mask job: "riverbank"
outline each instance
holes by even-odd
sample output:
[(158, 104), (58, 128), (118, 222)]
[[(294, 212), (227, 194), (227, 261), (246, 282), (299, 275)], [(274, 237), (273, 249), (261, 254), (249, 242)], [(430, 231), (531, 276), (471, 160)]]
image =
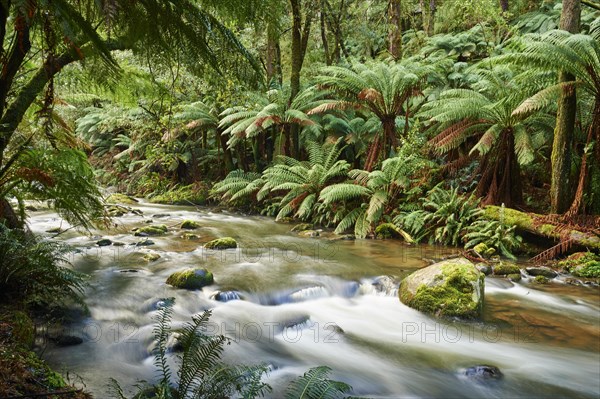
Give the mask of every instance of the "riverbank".
[(67, 382), (61, 374), (50, 367), (33, 349), (36, 334), (35, 325), (30, 315), (18, 308), (16, 304), (3, 304), (0, 310), (0, 397), (4, 399), (31, 398), (37, 397), (51, 399), (65, 398), (78, 399), (89, 399), (93, 397), (81, 388)]

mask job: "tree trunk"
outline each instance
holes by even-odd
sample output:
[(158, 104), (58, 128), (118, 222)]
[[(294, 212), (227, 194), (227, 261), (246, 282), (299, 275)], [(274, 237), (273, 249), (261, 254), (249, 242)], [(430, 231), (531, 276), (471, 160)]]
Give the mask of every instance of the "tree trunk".
[(503, 13), (508, 12), (509, 7), (509, 3), (508, 0), (500, 0), (500, 6)]
[(281, 82), (281, 63), (279, 47), (279, 34), (276, 27), (273, 23), (269, 23), (267, 27), (267, 41), (266, 64), (267, 83), (269, 87), (273, 82)]
[(435, 20), (436, 4), (435, 0), (430, 0), (429, 5), (428, 25), (427, 26), (426, 32), (428, 36), (434, 36)]
[(0, 198), (0, 224), (4, 225), (10, 229), (21, 229), (24, 227), (23, 222), (18, 216), (13, 209), (9, 202), (5, 198)]
[(566, 231), (559, 223), (557, 225), (546, 223), (542, 215), (531, 214), (518, 211), (513, 209), (496, 206), (488, 206), (484, 208), (483, 218), (487, 219), (500, 221), (509, 226), (516, 225), (518, 230), (536, 235), (561, 241), (565, 238), (570, 239), (575, 245), (592, 249), (600, 250), (600, 237), (594, 234), (571, 229)]
[(235, 168), (231, 151), (228, 147), (227, 142), (227, 138), (223, 135), (221, 131), (217, 129), (216, 134), (218, 142), (223, 150), (223, 156), (224, 166), (227, 173), (233, 171)]
[[(570, 175), (572, 159), (573, 133), (575, 126), (577, 107), (576, 89), (570, 87), (563, 90), (559, 99), (557, 117), (551, 159), (552, 163), (550, 196), (552, 213), (562, 213), (567, 210), (572, 199), (572, 184), (570, 180)], [(574, 33), (579, 31), (581, 9), (580, 0), (564, 0), (560, 23), (561, 29)], [(562, 71), (559, 76), (559, 82), (575, 81), (575, 77)]]
[(390, 54), (397, 60), (402, 58), (402, 30), (401, 7), (401, 0), (389, 0), (388, 15), (389, 22), (388, 45)]
[(523, 203), (520, 169), (514, 149), (514, 136), (512, 130), (505, 128), (498, 139), (497, 150), (492, 149), (484, 158), (480, 165), (480, 169), (481, 177), (475, 192), (478, 197), (483, 197), (482, 204), (487, 205), (497, 205), (504, 204), (509, 207), (519, 205)]
[(322, 7), (320, 14), (320, 25), (321, 37), (323, 46), (325, 62), (328, 67), (332, 64), (329, 47), (329, 43), (327, 38), (327, 34), (325, 21), (326, 17), (325, 15), (325, 11)]

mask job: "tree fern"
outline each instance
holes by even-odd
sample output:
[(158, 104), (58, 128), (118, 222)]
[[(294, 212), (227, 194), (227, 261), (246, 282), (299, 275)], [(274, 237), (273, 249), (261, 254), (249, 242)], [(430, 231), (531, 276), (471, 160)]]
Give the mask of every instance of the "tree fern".
[(310, 369), (302, 376), (293, 381), (288, 387), (285, 398), (290, 399), (331, 399), (342, 398), (347, 393), (351, 391), (352, 387), (345, 383), (329, 379), (329, 375), (331, 371), (330, 367), (323, 366)]

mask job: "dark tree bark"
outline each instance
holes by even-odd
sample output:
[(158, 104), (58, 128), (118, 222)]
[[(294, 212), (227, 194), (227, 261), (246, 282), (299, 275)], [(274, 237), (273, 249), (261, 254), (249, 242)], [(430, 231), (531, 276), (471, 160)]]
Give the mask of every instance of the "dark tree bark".
[(320, 29), (322, 44), (323, 44), (324, 56), (326, 65), (331, 66), (332, 62), (330, 54), (328, 38), (327, 37), (326, 24), (325, 20), (326, 18), (324, 9), (321, 9), (320, 16)]
[(401, 6), (401, 0), (389, 0), (388, 13), (389, 24), (390, 26), (388, 36), (388, 48), (391, 55), (396, 59), (402, 59), (402, 29)]
[(508, 12), (509, 7), (509, 3), (508, 0), (500, 0), (500, 5), (502, 12)]
[[(570, 174), (572, 159), (573, 133), (575, 127), (577, 104), (576, 91), (574, 87), (568, 87), (563, 90), (559, 99), (557, 117), (551, 159), (552, 163), (550, 196), (552, 213), (562, 213), (567, 210), (572, 200), (572, 185)], [(560, 28), (576, 34), (579, 30), (581, 10), (580, 0), (564, 0), (560, 23)], [(559, 81), (564, 82), (574, 81), (575, 77), (562, 71), (559, 76)]]
[(267, 84), (269, 85), (273, 82), (277, 82), (281, 84), (281, 56), (279, 46), (279, 33), (276, 26), (270, 22), (267, 27), (267, 39), (266, 62), (266, 66)]

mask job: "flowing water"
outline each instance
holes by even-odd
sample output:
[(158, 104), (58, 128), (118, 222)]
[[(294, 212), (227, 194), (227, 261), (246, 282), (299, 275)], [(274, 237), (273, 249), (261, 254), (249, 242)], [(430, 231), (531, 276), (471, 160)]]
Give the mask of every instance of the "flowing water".
[[(270, 397), (280, 397), (287, 382), (312, 367), (325, 364), (334, 370), (332, 377), (353, 385), (355, 394), (375, 398), (472, 398), (553, 397), (598, 398), (600, 394), (600, 305), (598, 288), (553, 283), (548, 287), (532, 286), (527, 280), (514, 284), (503, 279), (486, 278), (484, 318), (478, 322), (440, 321), (409, 308), (398, 301), (397, 283), (405, 274), (452, 254), (451, 250), (425, 246), (411, 247), (395, 241), (333, 241), (325, 234), (318, 238), (300, 238), (288, 226), (263, 217), (247, 217), (186, 207), (139, 204), (134, 207), (143, 211), (143, 216), (130, 214), (114, 220), (118, 225), (108, 232), (95, 232), (99, 237), (84, 236), (70, 229), (58, 237), (81, 250), (71, 259), (76, 269), (91, 275), (85, 297), (91, 314), (67, 327), (67, 333), (84, 337), (84, 344), (63, 348), (47, 344), (43, 354), (55, 368), (80, 376), (97, 398), (108, 397), (107, 384), (111, 376), (129, 388), (140, 380), (152, 381), (156, 376), (152, 355), (152, 318), (164, 298), (174, 297), (174, 328), (190, 320), (192, 315), (212, 308), (210, 330), (230, 337), (234, 342), (225, 349), (224, 360), (233, 363), (267, 363), (271, 368), (266, 381), (275, 388)], [(216, 283), (199, 291), (176, 290), (164, 283), (170, 273), (189, 267), (205, 267), (214, 273)], [(146, 225), (149, 220), (170, 226), (168, 235), (150, 238), (155, 245), (134, 245), (144, 240), (133, 236), (130, 229)], [(484, 382), (465, 377), (465, 368), (485, 364), (501, 368), (503, 379)], [(48, 229), (68, 226), (49, 211), (34, 212), (30, 228), (43, 234)], [(241, 247), (235, 250), (204, 251), (201, 243), (222, 236), (234, 236)], [(197, 239), (185, 240), (179, 226), (187, 218), (201, 223)], [(100, 235), (124, 246), (97, 247)], [(150, 263), (142, 258), (147, 253), (157, 253), (162, 257)]]

